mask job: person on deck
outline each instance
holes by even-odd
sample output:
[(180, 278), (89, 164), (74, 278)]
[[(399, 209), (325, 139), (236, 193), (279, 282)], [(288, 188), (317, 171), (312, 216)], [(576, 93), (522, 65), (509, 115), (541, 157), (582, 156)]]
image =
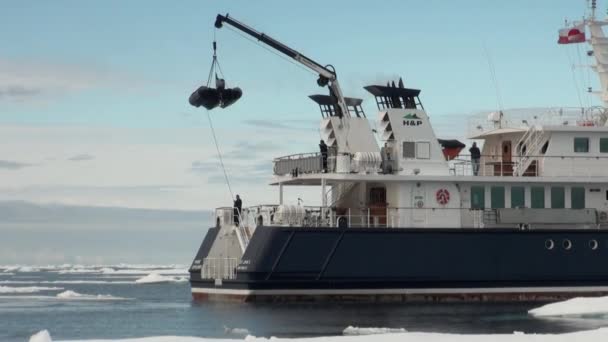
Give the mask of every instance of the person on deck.
[(325, 143), (324, 140), (321, 140), (319, 146), (322, 159), (322, 169), (324, 173), (327, 172), (327, 163), (328, 151), (328, 147)]
[(237, 193), (236, 198), (236, 199), (234, 202), (233, 208), (234, 222), (236, 226), (238, 226), (240, 222), (240, 218), (242, 206), (242, 202), (239, 195)]
[(476, 176), (478, 175), (480, 165), (480, 161), (481, 153), (479, 148), (477, 147), (476, 142), (473, 142), (472, 146), (469, 150), (471, 157), (473, 175)]

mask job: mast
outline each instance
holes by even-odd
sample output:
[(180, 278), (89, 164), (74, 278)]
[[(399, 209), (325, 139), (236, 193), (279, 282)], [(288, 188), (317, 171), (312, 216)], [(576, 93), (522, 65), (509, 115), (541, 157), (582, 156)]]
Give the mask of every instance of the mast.
[(596, 20), (595, 16), (596, 4), (596, 0), (592, 0), (590, 6), (591, 12), (589, 17), (584, 19), (584, 23), (589, 29), (590, 39), (589, 37), (588, 41), (592, 49), (587, 53), (595, 58), (595, 64), (591, 66), (592, 70), (597, 74), (600, 82), (601, 90), (593, 93), (599, 96), (605, 107), (608, 107), (608, 39), (605, 35), (602, 27), (608, 25), (608, 21), (604, 20)]

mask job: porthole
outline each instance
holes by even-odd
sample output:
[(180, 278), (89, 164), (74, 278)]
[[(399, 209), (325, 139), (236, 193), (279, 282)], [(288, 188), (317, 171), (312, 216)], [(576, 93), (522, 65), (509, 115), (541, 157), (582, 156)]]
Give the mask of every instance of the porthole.
[(553, 240), (551, 239), (547, 239), (545, 242), (545, 247), (547, 250), (551, 250), (553, 249), (555, 245)]
[(562, 243), (563, 248), (566, 250), (570, 250), (572, 248), (572, 244), (570, 240), (568, 239), (564, 239)]
[(598, 241), (594, 239), (593, 239), (589, 241), (589, 248), (593, 250), (597, 250), (597, 249), (599, 246)]

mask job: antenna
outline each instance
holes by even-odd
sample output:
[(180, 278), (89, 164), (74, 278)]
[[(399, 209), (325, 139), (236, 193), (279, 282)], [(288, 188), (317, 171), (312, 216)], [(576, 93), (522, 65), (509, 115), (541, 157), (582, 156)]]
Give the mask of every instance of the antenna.
[[(503, 104), (500, 90), (497, 79), (493, 62), (489, 51), (485, 42), (484, 40), (483, 45), (485, 54), (488, 64), (489, 69), (492, 79), (496, 94), (496, 98), (501, 121), (502, 121)], [(500, 121), (499, 126), (501, 123)]]

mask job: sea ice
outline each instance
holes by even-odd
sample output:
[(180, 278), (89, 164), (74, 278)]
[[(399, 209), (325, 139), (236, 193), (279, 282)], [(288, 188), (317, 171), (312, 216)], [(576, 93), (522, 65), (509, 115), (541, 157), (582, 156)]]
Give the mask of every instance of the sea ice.
[(348, 335), (352, 336), (357, 335), (369, 335), (384, 334), (399, 333), (403, 333), (408, 332), (403, 328), (389, 328), (367, 327), (357, 327), (349, 326), (343, 330), (343, 335)]
[(29, 342), (52, 342), (51, 336), (47, 330), (42, 330), (35, 334), (30, 337)]
[(71, 290), (67, 290), (56, 295), (56, 297), (60, 299), (71, 300), (130, 300), (130, 298), (117, 297), (110, 295), (100, 295), (102, 294), (96, 295), (82, 294)]
[[(380, 335), (374, 335), (373, 342), (478, 342), (569, 342), (574, 341), (597, 342), (603, 342), (608, 340), (608, 328), (601, 328), (601, 329), (561, 334), (470, 334), (415, 333), (413, 332), (408, 332)], [(77, 340), (83, 342), (186, 342), (233, 342), (238, 340), (232, 339), (218, 339), (194, 337), (170, 336), (156, 336), (140, 338), (118, 339), (111, 340), (107, 339), (101, 340)], [(295, 339), (285, 338), (258, 338), (251, 336), (245, 337), (244, 341), (254, 341), (299, 342), (365, 342), (370, 341), (370, 336), (339, 336), (308, 338), (299, 338)], [(30, 342), (50, 342), (50, 335), (48, 340), (34, 340), (30, 339)], [(78, 342), (75, 340), (70, 340), (70, 342)]]
[(529, 314), (539, 317), (552, 316), (570, 316), (602, 314), (608, 314), (608, 296), (603, 297), (583, 297), (573, 298), (565, 301), (548, 304), (528, 311)]
[(136, 280), (135, 279), (135, 283), (140, 284), (148, 284), (169, 283), (182, 282), (187, 280), (185, 278), (179, 277), (166, 276), (162, 275), (157, 272), (153, 272), (143, 277)]
[(35, 286), (25, 287), (18, 287), (0, 286), (0, 293), (34, 293), (42, 291), (50, 291), (63, 290), (63, 288), (59, 287), (39, 287)]
[(224, 326), (224, 328), (225, 334), (230, 335), (242, 336), (244, 337), (249, 335), (250, 333), (248, 329), (244, 328), (230, 328), (226, 326)]

